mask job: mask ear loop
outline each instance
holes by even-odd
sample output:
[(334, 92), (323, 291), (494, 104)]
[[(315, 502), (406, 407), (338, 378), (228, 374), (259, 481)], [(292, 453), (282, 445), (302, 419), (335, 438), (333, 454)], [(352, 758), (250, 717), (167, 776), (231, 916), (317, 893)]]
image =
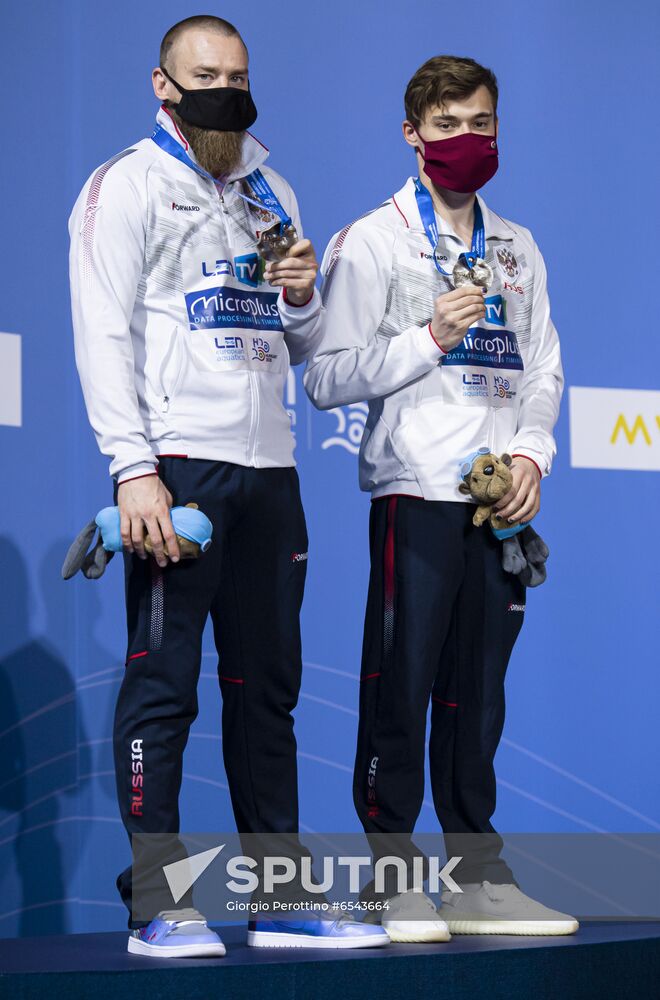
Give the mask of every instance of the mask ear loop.
[(499, 156), (498, 141), (498, 123), (496, 111), (495, 112), (495, 131), (493, 137), (492, 135), (491, 149), (495, 149)]
[(416, 151), (420, 154), (423, 160), (425, 160), (425, 144), (426, 146), (425, 140), (421, 136), (417, 128), (413, 125), (414, 132), (422, 144), (422, 149), (416, 146), (414, 147)]
[(161, 71), (170, 83), (171, 83), (178, 89), (182, 96), (186, 93), (186, 89), (181, 86), (164, 68), (163, 66), (159, 66)]

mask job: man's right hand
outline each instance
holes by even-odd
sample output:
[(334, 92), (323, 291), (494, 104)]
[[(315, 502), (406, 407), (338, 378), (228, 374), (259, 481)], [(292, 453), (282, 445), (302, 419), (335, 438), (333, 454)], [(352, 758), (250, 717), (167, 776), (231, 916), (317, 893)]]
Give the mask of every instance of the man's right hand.
[(129, 552), (136, 552), (140, 558), (147, 559), (144, 547), (145, 524), (153, 546), (153, 553), (159, 566), (164, 567), (168, 563), (164, 548), (165, 542), (172, 562), (177, 562), (180, 556), (179, 547), (170, 514), (173, 498), (157, 474), (141, 477), (121, 483), (118, 488), (117, 501), (120, 513), (120, 529), (123, 546)]
[(463, 340), (469, 327), (486, 315), (484, 300), (485, 292), (483, 288), (471, 285), (465, 285), (437, 297), (434, 306), (434, 314), (431, 323), (431, 331), (435, 340), (445, 352), (449, 352)]

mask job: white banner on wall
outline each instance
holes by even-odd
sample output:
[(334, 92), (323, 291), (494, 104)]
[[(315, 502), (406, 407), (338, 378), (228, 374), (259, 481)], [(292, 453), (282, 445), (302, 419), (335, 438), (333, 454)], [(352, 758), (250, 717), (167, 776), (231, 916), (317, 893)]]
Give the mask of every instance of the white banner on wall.
[(569, 393), (571, 463), (572, 467), (650, 471), (660, 471), (660, 391), (646, 390), (571, 386)]
[(0, 333), (0, 425), (21, 426), (22, 420), (21, 364), (21, 338), (19, 334), (5, 333)]

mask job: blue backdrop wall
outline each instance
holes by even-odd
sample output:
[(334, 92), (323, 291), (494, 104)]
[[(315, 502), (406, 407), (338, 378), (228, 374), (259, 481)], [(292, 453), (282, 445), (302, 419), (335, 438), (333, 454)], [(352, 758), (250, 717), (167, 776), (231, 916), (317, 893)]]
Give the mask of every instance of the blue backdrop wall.
[[(484, 193), (496, 211), (531, 228), (547, 260), (554, 317), (562, 339), (567, 386), (631, 390), (623, 413), (615, 393), (603, 418), (587, 405), (571, 426), (567, 390), (557, 431), (559, 451), (552, 477), (544, 482), (539, 528), (551, 547), (550, 580), (529, 596), (526, 623), (509, 668), (507, 726), (498, 758), (499, 800), (496, 820), (501, 830), (660, 830), (658, 791), (657, 517), (660, 420), (656, 387), (655, 276), (639, 260), (655, 261), (659, 202), (649, 184), (660, 150), (657, 114), (659, 9), (654, 0), (465, 4), (356, 2), (227, 3), (209, 10), (236, 22), (250, 48), (252, 85), (260, 113), (256, 132), (271, 149), (271, 163), (295, 186), (307, 231), (321, 252), (332, 233), (400, 187), (414, 165), (400, 134), (404, 85), (422, 60), (442, 52), (470, 55), (494, 68), (501, 84), (501, 170)], [(113, 562), (102, 582), (60, 580), (61, 561), (73, 534), (111, 498), (111, 484), (86, 419), (74, 364), (67, 287), (67, 215), (84, 180), (97, 165), (150, 130), (156, 107), (149, 79), (163, 31), (198, 8), (176, 0), (48, 3), (43, 0), (2, 6), (2, 294), (0, 305), (0, 397), (3, 499), (0, 533), (0, 936), (125, 927), (113, 879), (128, 858), (128, 844), (116, 813), (110, 736), (114, 700), (123, 669), (124, 621), (120, 565)], [(303, 829), (357, 830), (349, 788), (355, 736), (361, 630), (368, 569), (367, 536), (368, 499), (357, 491), (356, 455), (364, 414), (361, 406), (320, 414), (306, 401), (298, 368), (287, 387), (311, 539), (303, 627), (306, 670), (297, 716)], [(220, 706), (211, 633), (206, 634), (199, 713), (186, 754), (182, 815), (187, 830), (233, 828), (218, 739)], [(419, 828), (438, 829), (433, 810), (425, 803)], [(606, 457), (577, 461), (577, 438), (585, 451)]]

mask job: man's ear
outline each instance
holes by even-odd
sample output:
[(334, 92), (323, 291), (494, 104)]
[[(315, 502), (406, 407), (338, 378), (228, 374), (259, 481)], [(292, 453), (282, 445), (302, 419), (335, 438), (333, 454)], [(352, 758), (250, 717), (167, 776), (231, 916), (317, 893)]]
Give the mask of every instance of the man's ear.
[(402, 130), (404, 139), (408, 145), (416, 149), (419, 149), (419, 144), (420, 138), (414, 125), (407, 119), (402, 124)]
[(181, 98), (181, 92), (168, 80), (160, 66), (156, 66), (152, 71), (152, 83), (155, 95), (161, 102), (170, 101), (174, 104), (178, 103)]
[(168, 82), (163, 73), (160, 67), (155, 67), (152, 71), (152, 84), (156, 98), (162, 102), (166, 100), (169, 95), (167, 93), (167, 86)]
[(459, 492), (466, 495), (470, 495), (471, 491), (468, 485), (463, 481), (458, 485)]
[(506, 466), (510, 466), (512, 462), (512, 458), (511, 457), (508, 453), (504, 453), (501, 457), (500, 459)]

